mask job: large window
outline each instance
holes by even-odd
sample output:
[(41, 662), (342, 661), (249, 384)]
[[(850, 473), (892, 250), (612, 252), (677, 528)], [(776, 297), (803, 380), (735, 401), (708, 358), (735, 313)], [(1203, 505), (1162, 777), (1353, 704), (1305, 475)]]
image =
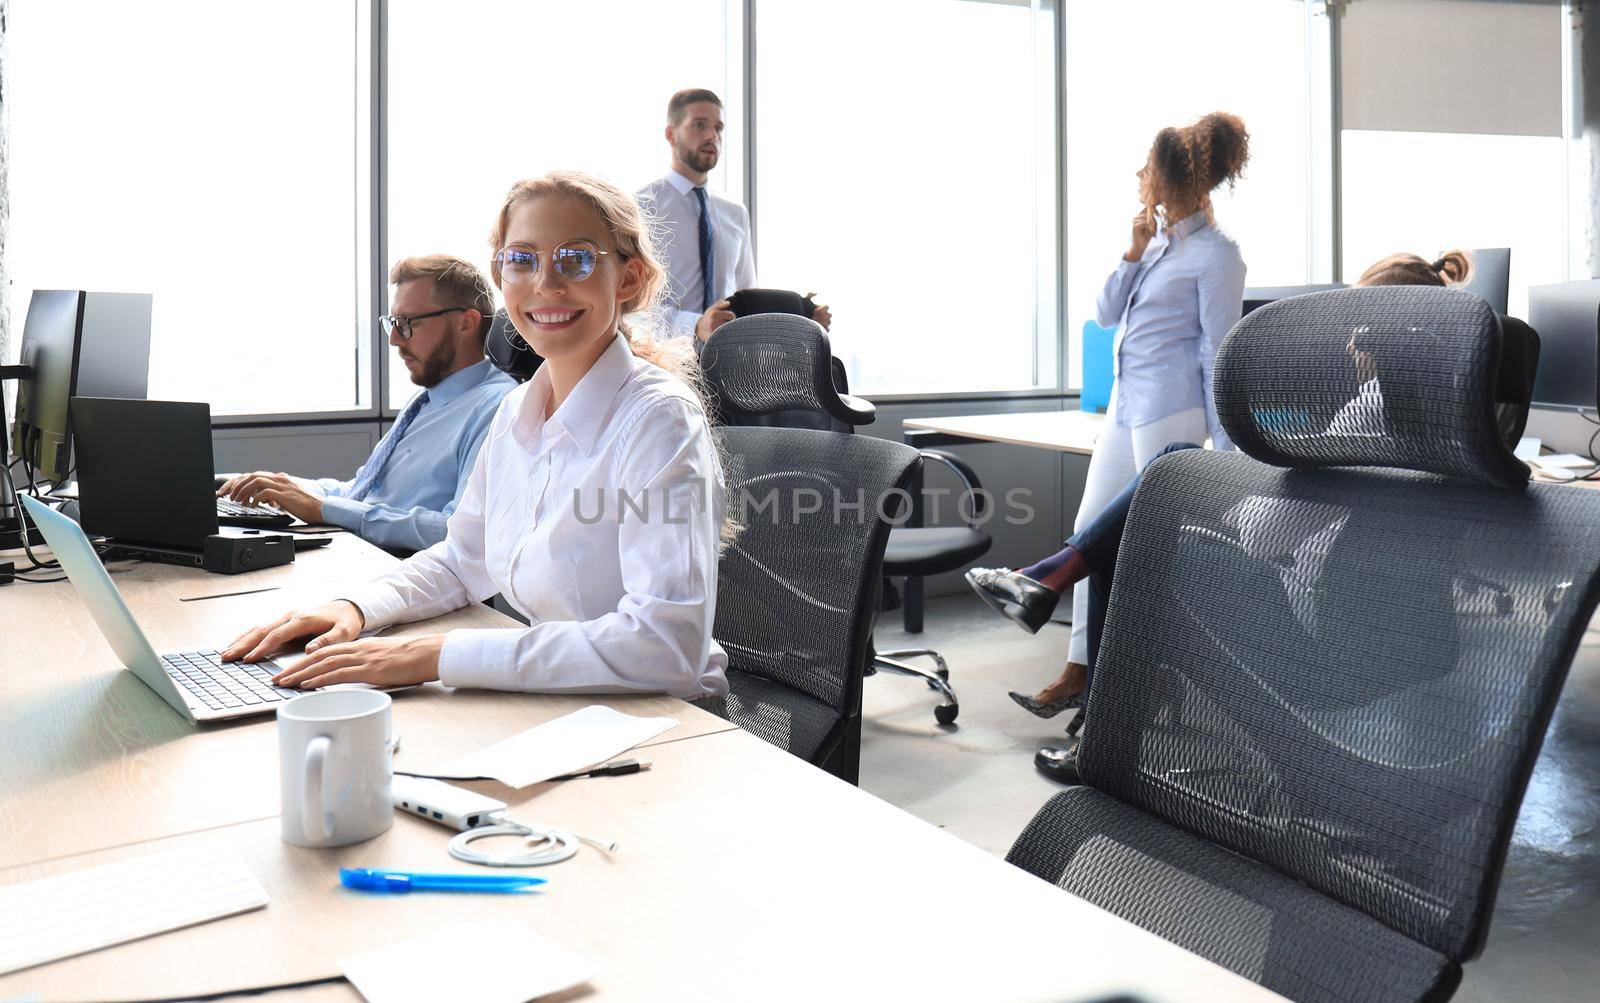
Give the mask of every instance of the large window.
[(1250, 162), (1235, 189), (1213, 195), (1218, 225), (1238, 241), (1251, 286), (1303, 284), (1316, 278), (1312, 273), (1312, 92), (1309, 79), (1308, 13), (1304, 4), (1285, 0), (1146, 0), (1137, 4), (1070, 0), (1065, 4), (1066, 182), (1066, 337), (1069, 347), (1069, 382), (1078, 386), (1083, 324), (1094, 317), (1096, 296), (1128, 245), (1132, 219), (1138, 209), (1136, 171), (1143, 166), (1155, 135), (1164, 126), (1182, 126), (1211, 111), (1227, 111), (1242, 117), (1250, 134)]
[(364, 38), (357, 4), (309, 0), (253, 5), (186, 0), (136, 5), (120, 0), (16, 0), (8, 23), (11, 235), (7, 248), (13, 340), (19, 342), (32, 289), (53, 287), (153, 293), (150, 397), (210, 402), (214, 411), (283, 412), (364, 407), (370, 400), (359, 311), (362, 270), (355, 222), (363, 200), (357, 163), (366, 134), (358, 114), (358, 40)]
[[(710, 87), (723, 99), (728, 141), (710, 185), (736, 198), (742, 198), (741, 78), (743, 43), (739, 0), (609, 0), (605, 3), (528, 3), (523, 0), (467, 0), (446, 4), (423, 0), (395, 0), (388, 7), (387, 133), (387, 266), (408, 255), (450, 253), (488, 269), (488, 235), (504, 195), (515, 181), (559, 169), (579, 169), (604, 177), (631, 192), (660, 177), (670, 168), (670, 151), (663, 135), (668, 97), (684, 87)], [(389, 405), (398, 409), (416, 390), (391, 351), (389, 362)]]
[(882, 397), (1048, 391), (1081, 385), (1081, 330), (1128, 240), (1139, 168), (1157, 131), (1219, 109), (1239, 114), (1251, 133), (1251, 161), (1236, 189), (1215, 194), (1215, 218), (1240, 244), (1252, 286), (1347, 280), (1388, 252), (1511, 246), (1511, 312), (1526, 313), (1527, 288), (1582, 272), (1587, 163), (1581, 148), (1570, 12), (1564, 6), (1495, 0), (1390, 0), (1337, 5), (1287, 0), (623, 0), (563, 4), (507, 0), (288, 0), (270, 7), (197, 0), (132, 5), (122, 0), (14, 0), (9, 10), (9, 303), (14, 354), (34, 288), (81, 288), (154, 294), (150, 395), (210, 402), (216, 414), (394, 413), (416, 390), (374, 327), (385, 273), (401, 257), (442, 251), (487, 266), (487, 231), (512, 182), (561, 167), (595, 172), (632, 192), (668, 170), (664, 104), (675, 89), (703, 85), (723, 95), (729, 135), (710, 185), (752, 207), (760, 285), (817, 293), (834, 310), (833, 338), (856, 392)]
[(877, 395), (1026, 389), (1057, 384), (1053, 34), (1054, 5), (1000, 0), (786, 0), (758, 4), (756, 16), (757, 171), (756, 190), (757, 269), (761, 285), (817, 293), (834, 311), (834, 348), (850, 369), (852, 391)]
[[(1341, 16), (1343, 275), (1351, 283), (1375, 260), (1402, 250), (1430, 257), (1451, 248), (1511, 247), (1509, 313), (1526, 318), (1528, 286), (1563, 281), (1568, 277), (1568, 141), (1563, 138), (1563, 16), (1558, 6), (1437, 0), (1392, 0), (1384, 5), (1354, 4)], [(1425, 48), (1428, 59), (1409, 58)]]

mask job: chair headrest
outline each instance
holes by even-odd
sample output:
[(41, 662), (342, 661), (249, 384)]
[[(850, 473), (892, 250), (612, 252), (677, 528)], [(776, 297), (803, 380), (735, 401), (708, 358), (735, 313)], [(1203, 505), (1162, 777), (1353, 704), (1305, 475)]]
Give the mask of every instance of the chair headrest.
[(1524, 322), (1498, 316), (1481, 297), (1453, 289), (1390, 286), (1320, 292), (1277, 301), (1247, 315), (1234, 327), (1218, 351), (1213, 390), (1220, 423), (1240, 450), (1265, 463), (1285, 467), (1378, 466), (1415, 470), (1506, 487), (1525, 486), (1530, 470), (1511, 453), (1526, 421), (1538, 355), (1538, 337)]
[(545, 360), (531, 349), (512, 324), (505, 309), (500, 307), (495, 313), (485, 338), (485, 355), (494, 366), (520, 382), (527, 382)]
[(737, 318), (768, 313), (784, 313), (810, 318), (814, 315), (815, 305), (810, 296), (803, 297), (794, 291), (775, 289), (754, 288), (737, 291), (728, 297), (729, 307)]
[(734, 319), (719, 327), (703, 345), (699, 361), (707, 383), (715, 397), (720, 418), (725, 424), (742, 424), (742, 418), (800, 410), (825, 413), (853, 427), (873, 422), (876, 407), (868, 402), (839, 392), (834, 386), (831, 347), (826, 332), (814, 320), (788, 313), (762, 313)]

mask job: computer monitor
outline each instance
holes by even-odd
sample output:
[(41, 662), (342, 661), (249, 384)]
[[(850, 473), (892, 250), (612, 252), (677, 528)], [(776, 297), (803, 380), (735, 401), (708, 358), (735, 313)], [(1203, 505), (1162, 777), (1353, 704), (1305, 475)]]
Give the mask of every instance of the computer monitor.
[(79, 290), (39, 290), (32, 293), (18, 362), (32, 371), (19, 385), (16, 424), (11, 437), (16, 454), (31, 463), (35, 477), (53, 481), (64, 480), (71, 469), (69, 400), (76, 395), (143, 399), (147, 396), (152, 298), (149, 294), (104, 293)]
[(1338, 283), (1295, 286), (1263, 287), (1251, 287), (1244, 290), (1242, 315), (1247, 315), (1256, 309), (1275, 301), (1309, 293), (1342, 289), (1346, 288), (1345, 284)]
[(1489, 248), (1469, 251), (1472, 261), (1472, 274), (1469, 280), (1462, 288), (1485, 299), (1498, 314), (1508, 314), (1509, 279), (1509, 267), (1511, 252), (1509, 248)]
[(1540, 354), (1532, 397), (1532, 406), (1572, 410), (1594, 410), (1600, 397), (1600, 295), (1600, 278), (1580, 281), (1529, 287), (1529, 323), (1540, 338)]

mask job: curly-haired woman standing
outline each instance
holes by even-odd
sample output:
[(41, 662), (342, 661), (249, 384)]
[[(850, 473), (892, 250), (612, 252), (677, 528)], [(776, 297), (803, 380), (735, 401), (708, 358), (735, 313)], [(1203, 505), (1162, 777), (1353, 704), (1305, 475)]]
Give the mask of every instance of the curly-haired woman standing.
[[(1248, 134), (1240, 118), (1218, 111), (1184, 127), (1160, 130), (1138, 175), (1141, 210), (1134, 218), (1130, 246), (1108, 279), (1097, 301), (1097, 323), (1119, 326), (1114, 346), (1115, 383), (1105, 426), (1096, 443), (1074, 529), (1080, 529), (1100, 512), (1146, 464), (1171, 443), (1203, 441), (1209, 433), (1214, 449), (1232, 448), (1219, 424), (1212, 398), (1212, 371), (1219, 344), (1240, 317), (1246, 268), (1236, 243), (1215, 226), (1210, 195), (1215, 188), (1238, 179), (1248, 159)], [(1017, 606), (1034, 631), (1048, 618), (1061, 591), (1074, 579), (1069, 550), (1022, 570), (974, 569), (967, 578), (986, 597)], [(1019, 704), (1043, 718), (1082, 704), (1087, 685), (1087, 591), (1081, 582), (1074, 589), (1073, 624), (1068, 663), (1060, 677), (1033, 697), (1012, 693)]]

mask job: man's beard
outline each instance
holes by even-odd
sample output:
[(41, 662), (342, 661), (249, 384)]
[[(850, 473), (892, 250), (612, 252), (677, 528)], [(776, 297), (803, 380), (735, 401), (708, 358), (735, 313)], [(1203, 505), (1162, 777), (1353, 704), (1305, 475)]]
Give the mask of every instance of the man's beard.
[(680, 147), (678, 152), (681, 161), (698, 173), (705, 174), (714, 169), (718, 161), (718, 153), (704, 153), (697, 149)]
[(421, 360), (421, 371), (411, 376), (412, 382), (421, 387), (428, 388), (434, 387), (452, 371), (456, 360), (456, 347), (453, 341), (448, 339), (442, 341), (434, 351), (426, 358)]

